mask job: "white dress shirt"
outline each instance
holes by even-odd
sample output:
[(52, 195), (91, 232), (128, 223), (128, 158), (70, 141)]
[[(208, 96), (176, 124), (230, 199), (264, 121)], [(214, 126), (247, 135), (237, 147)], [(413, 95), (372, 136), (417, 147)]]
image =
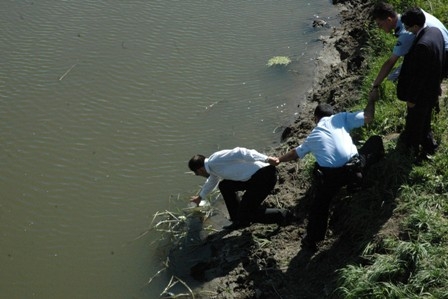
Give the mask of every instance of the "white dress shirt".
[(247, 181), (260, 169), (269, 165), (269, 164), (265, 162), (268, 156), (260, 153), (255, 150), (248, 149), (240, 147), (229, 150), (223, 150), (216, 152), (209, 157), (205, 159), (204, 165), (207, 172), (210, 175), (204, 184), (199, 194), (200, 198), (205, 198), (218, 184), (223, 179), (237, 181)]

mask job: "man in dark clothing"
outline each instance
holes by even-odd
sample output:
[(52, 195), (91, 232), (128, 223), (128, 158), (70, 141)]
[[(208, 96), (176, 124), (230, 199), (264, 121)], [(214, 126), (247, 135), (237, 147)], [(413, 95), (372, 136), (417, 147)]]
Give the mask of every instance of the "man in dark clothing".
[[(445, 54), (444, 43), (443, 37), (439, 29), (425, 26), (425, 14), (418, 8), (412, 8), (405, 12), (401, 18), (406, 30), (413, 33), (416, 37), (414, 43), (409, 52), (405, 55), (397, 86), (397, 95), (398, 99), (407, 103), (407, 112), (404, 132), (402, 134), (401, 139), (406, 147), (411, 150), (417, 156), (423, 157), (434, 154), (438, 146), (432, 135), (431, 124), (431, 117), (433, 109), (438, 103), (438, 99), (441, 94), (441, 83), (443, 79)], [(420, 152), (420, 145), (422, 148)]]

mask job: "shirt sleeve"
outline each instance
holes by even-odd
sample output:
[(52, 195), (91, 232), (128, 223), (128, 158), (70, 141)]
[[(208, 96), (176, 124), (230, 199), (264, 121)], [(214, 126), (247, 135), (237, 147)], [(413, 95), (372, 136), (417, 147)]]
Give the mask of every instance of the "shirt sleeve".
[(258, 151), (251, 149), (242, 148), (238, 148), (244, 160), (249, 161), (265, 161), (268, 157), (267, 155), (259, 153)]
[(360, 127), (364, 125), (364, 113), (363, 111), (359, 111), (357, 112), (347, 113), (346, 116), (346, 120), (348, 132), (349, 131), (353, 130), (352, 129)]
[(409, 32), (405, 31), (399, 34), (397, 41), (393, 49), (393, 54), (400, 57), (405, 56), (409, 51), (412, 45), (415, 38), (413, 34)]
[(299, 158), (302, 159), (311, 151), (309, 147), (308, 146), (308, 137), (304, 142), (295, 148), (296, 153)]
[(203, 199), (212, 191), (215, 189), (218, 184), (220, 180), (220, 178), (215, 175), (211, 174), (210, 174), (203, 186), (199, 194), (199, 196)]

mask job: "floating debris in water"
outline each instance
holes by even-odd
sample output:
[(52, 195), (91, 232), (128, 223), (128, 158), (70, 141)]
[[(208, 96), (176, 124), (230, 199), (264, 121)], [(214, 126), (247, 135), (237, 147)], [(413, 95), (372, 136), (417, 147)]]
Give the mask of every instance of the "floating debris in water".
[(267, 64), (268, 67), (279, 65), (280, 66), (286, 66), (290, 64), (291, 63), (291, 59), (289, 57), (285, 56), (277, 56), (270, 58)]

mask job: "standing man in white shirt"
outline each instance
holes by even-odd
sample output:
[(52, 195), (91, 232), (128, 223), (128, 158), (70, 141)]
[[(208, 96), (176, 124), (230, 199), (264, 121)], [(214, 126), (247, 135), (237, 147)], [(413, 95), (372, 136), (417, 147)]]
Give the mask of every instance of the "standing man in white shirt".
[[(223, 150), (214, 153), (208, 158), (202, 155), (198, 154), (192, 157), (188, 163), (189, 169), (199, 176), (208, 178), (197, 196), (192, 196), (191, 201), (197, 204), (209, 194), (214, 189), (218, 186), (226, 205), (232, 224), (224, 227), (224, 229), (233, 230), (249, 226), (252, 222), (265, 223), (276, 223), (280, 225), (285, 223), (291, 216), (288, 210), (283, 209), (269, 208), (261, 207), (261, 204), (272, 191), (277, 181), (277, 172), (275, 166), (276, 160), (255, 150), (237, 147), (235, 149)], [(245, 191), (240, 202), (237, 195), (237, 191)]]

